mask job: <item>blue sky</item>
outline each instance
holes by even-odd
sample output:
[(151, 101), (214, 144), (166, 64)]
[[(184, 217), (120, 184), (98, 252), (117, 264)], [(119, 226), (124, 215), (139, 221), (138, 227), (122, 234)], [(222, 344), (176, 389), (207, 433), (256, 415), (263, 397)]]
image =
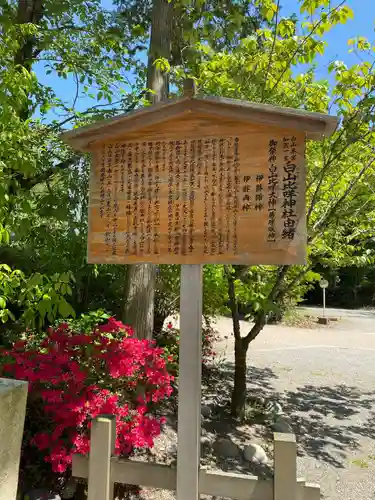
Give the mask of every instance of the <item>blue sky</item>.
[[(375, 35), (374, 31), (375, 25), (375, 0), (348, 0), (347, 3), (354, 11), (354, 19), (349, 21), (346, 25), (337, 26), (326, 35), (325, 39), (328, 44), (325, 54), (317, 59), (317, 78), (324, 79), (327, 77), (327, 66), (333, 60), (341, 60), (350, 65), (359, 61), (354, 53), (349, 54), (348, 49), (347, 40), (359, 36), (364, 36), (370, 39), (370, 41), (375, 41)], [(56, 92), (58, 96), (66, 100), (75, 94), (75, 86), (73, 82), (69, 80), (63, 80), (53, 75), (45, 76), (43, 65), (38, 65), (34, 68), (41, 82), (50, 85)], [(283, 16), (288, 16), (299, 11), (297, 0), (280, 0), (283, 7), (281, 14)], [(96, 102), (88, 99), (80, 102), (79, 107), (82, 111)], [(107, 7), (111, 4), (111, 0), (102, 0), (102, 4)], [(56, 118), (52, 114), (50, 118)]]
[[(348, 49), (347, 40), (359, 36), (367, 37), (371, 41), (375, 41), (375, 0), (348, 0), (346, 4), (354, 11), (354, 19), (349, 21), (344, 25), (340, 25), (333, 28), (324, 38), (328, 44), (325, 54), (317, 59), (318, 66), (317, 73), (317, 78), (325, 78), (327, 74), (327, 66), (331, 60), (341, 60), (349, 65), (358, 62), (358, 58), (353, 53), (349, 54)], [(287, 16), (297, 11), (298, 2), (295, 0), (280, 0), (283, 7), (281, 15)]]

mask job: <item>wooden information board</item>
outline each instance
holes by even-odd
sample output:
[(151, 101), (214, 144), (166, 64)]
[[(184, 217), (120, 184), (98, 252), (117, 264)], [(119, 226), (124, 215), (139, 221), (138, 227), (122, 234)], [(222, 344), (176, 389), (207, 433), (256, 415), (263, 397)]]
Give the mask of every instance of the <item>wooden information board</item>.
[(187, 264), (200, 263), (288, 264), (304, 262), (306, 242), (305, 221), (305, 184), (304, 161), (305, 136), (302, 132), (288, 133), (268, 127), (251, 127), (237, 134), (201, 136), (191, 128), (189, 133), (183, 132), (183, 123), (171, 122), (167, 131), (143, 134), (143, 141), (138, 134), (131, 140), (103, 143), (97, 146), (94, 152), (90, 186), (88, 256), (89, 263), (138, 263), (142, 262)]
[[(304, 263), (306, 243), (305, 218), (305, 179), (304, 162), (305, 134), (300, 132), (290, 133), (271, 127), (246, 127), (243, 131), (237, 127), (237, 133), (214, 135), (215, 127), (208, 136), (200, 135), (189, 120), (189, 130), (184, 129), (185, 121), (173, 121), (157, 133), (153, 130), (117, 141), (98, 144), (94, 150), (90, 187), (88, 251), (88, 262), (119, 264), (141, 262), (189, 264), (201, 263), (290, 264)], [(220, 131), (234, 132), (234, 123), (221, 124)]]
[(89, 218), (88, 261), (92, 263), (121, 263), (144, 262), (189, 264), (200, 263), (292, 264), (304, 262), (306, 245), (305, 220), (304, 136), (272, 134), (266, 137), (256, 134), (254, 136), (206, 137), (198, 139), (187, 139), (132, 141), (103, 144), (95, 153), (91, 179)]

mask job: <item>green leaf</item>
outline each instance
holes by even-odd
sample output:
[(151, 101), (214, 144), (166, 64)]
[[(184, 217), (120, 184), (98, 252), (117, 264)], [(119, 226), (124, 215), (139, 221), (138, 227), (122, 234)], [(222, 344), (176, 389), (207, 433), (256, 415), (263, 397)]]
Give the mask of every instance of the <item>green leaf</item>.
[(254, 302), (252, 307), (253, 307), (254, 312), (258, 312), (261, 308), (261, 304), (258, 302)]
[(75, 312), (71, 305), (64, 299), (62, 297), (58, 305), (58, 311), (60, 315), (64, 318), (71, 316), (75, 317)]
[(1, 323), (6, 323), (8, 320), (8, 311), (7, 309), (3, 309), (1, 310), (0, 311), (0, 320), (3, 322)]
[(132, 35), (135, 37), (140, 37), (144, 35), (145, 33), (145, 28), (143, 25), (137, 24), (132, 27)]
[(167, 59), (163, 58), (159, 58), (155, 60), (153, 64), (158, 70), (165, 73), (169, 73), (171, 69), (170, 65)]
[(33, 288), (35, 287), (43, 284), (43, 278), (41, 274), (39, 273), (37, 273), (33, 275), (32, 276), (28, 281), (27, 284), (28, 288)]
[(3, 229), (2, 234), (2, 240), (5, 244), (9, 244), (10, 240), (10, 236), (8, 231), (5, 229)]

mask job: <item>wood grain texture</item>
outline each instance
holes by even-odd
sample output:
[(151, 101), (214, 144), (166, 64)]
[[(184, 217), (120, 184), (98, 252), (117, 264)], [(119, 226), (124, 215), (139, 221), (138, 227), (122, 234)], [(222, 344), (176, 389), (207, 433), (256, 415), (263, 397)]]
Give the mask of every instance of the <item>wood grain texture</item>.
[[(305, 133), (296, 130), (256, 124), (243, 124), (231, 119), (213, 121), (203, 114), (192, 114), (170, 120), (158, 126), (153, 124), (141, 130), (117, 136), (115, 141), (97, 143), (94, 149), (90, 183), (88, 258), (89, 263), (112, 263), (121, 264), (141, 262), (188, 264), (221, 263), (256, 264), (302, 264), (305, 260), (306, 239), (305, 216), (305, 167), (304, 163)], [(269, 183), (272, 164), (276, 167), (274, 241), (270, 241)], [(270, 161), (270, 156), (276, 156), (276, 161)], [(293, 238), (286, 237), (293, 231)]]

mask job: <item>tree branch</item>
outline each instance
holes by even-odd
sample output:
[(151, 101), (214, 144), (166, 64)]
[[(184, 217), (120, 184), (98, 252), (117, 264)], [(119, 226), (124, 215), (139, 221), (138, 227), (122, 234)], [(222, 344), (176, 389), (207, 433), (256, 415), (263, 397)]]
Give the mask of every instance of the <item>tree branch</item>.
[(287, 288), (283, 291), (283, 295), (289, 293), (287, 292), (292, 291), (293, 287), (298, 284), (305, 274), (312, 268), (312, 264), (311, 264), (304, 269), (289, 283), (288, 282)]
[(261, 101), (262, 103), (264, 99), (264, 95), (266, 88), (269, 72), (271, 65), (272, 60), (272, 56), (274, 51), (277, 35), (278, 22), (278, 18), (280, 6), (280, 0), (278, 0), (277, 3), (277, 7), (275, 21), (275, 27), (273, 40), (268, 63), (265, 76), (264, 84), (262, 88), (261, 99), (260, 103)]
[(83, 157), (79, 155), (75, 155), (70, 158), (50, 168), (38, 175), (31, 178), (24, 178), (20, 175), (15, 177), (19, 184), (22, 189), (30, 190), (34, 187), (39, 184), (47, 181), (53, 175), (59, 172), (68, 168), (74, 164)]
[[(251, 342), (255, 339), (265, 326), (266, 322), (266, 314), (263, 309), (257, 316), (254, 324), (250, 331), (243, 339), (244, 345), (246, 349)], [(283, 281), (290, 267), (289, 265), (284, 265), (279, 268), (277, 277), (274, 285), (269, 295), (268, 300), (273, 301), (277, 298), (279, 298), (280, 289)]]
[[(102, 111), (109, 111), (114, 110), (113, 106), (122, 102), (122, 99), (114, 102), (110, 104), (108, 103), (97, 104), (82, 112), (80, 112), (80, 115), (87, 115), (95, 112), (99, 108), (108, 106), (112, 105), (112, 109), (104, 110)], [(127, 113), (133, 110), (137, 104), (137, 101), (141, 99), (146, 93), (146, 90), (142, 90), (138, 95), (132, 104), (131, 104), (122, 112)], [(63, 120), (57, 124), (53, 125), (51, 128), (52, 130), (56, 130), (78, 117), (74, 114)]]
[(235, 289), (235, 280), (233, 275), (231, 271), (232, 271), (231, 267), (225, 264), (224, 269), (228, 282), (228, 288), (229, 304), (231, 311), (233, 326), (233, 331), (235, 340), (241, 340), (240, 329), (238, 309), (238, 305), (236, 300)]
[[(326, 171), (331, 167), (333, 163), (339, 159), (346, 151), (348, 149), (352, 142), (347, 141), (343, 147), (333, 156), (335, 147), (345, 132), (344, 126), (335, 140), (330, 146), (330, 151), (329, 155), (327, 159), (324, 163), (323, 167), (316, 177), (312, 180), (307, 189), (309, 189), (317, 179), (319, 179), (318, 183), (315, 189), (306, 218), (307, 225), (309, 221), (314, 208), (316, 204), (318, 195), (325, 176)], [(350, 123), (358, 116), (360, 109), (360, 102), (356, 108), (355, 112), (350, 116), (347, 122)], [(363, 141), (368, 135), (372, 133), (372, 130), (370, 130), (360, 136), (355, 138), (356, 142)], [(362, 102), (369, 96), (375, 87), (374, 86), (366, 93), (364, 97), (361, 101)], [(360, 128), (361, 123), (359, 123), (357, 128)]]
[[(324, 22), (326, 22), (326, 19), (320, 19), (312, 28), (309, 34), (305, 36), (301, 43), (295, 50), (287, 62), (284, 69), (272, 88), (271, 87), (270, 93), (272, 93), (278, 86), (293, 60), (300, 50), (304, 45), (312, 36), (315, 32), (318, 27)], [(329, 15), (336, 11), (344, 4), (345, 4), (346, 0), (342, 0), (335, 8), (330, 10), (327, 15)]]
[[(350, 193), (358, 182), (369, 168), (374, 164), (375, 158), (370, 161), (370, 162), (363, 166), (358, 174), (349, 185), (341, 197), (334, 203), (314, 226), (312, 231), (316, 231), (322, 228), (330, 220), (337, 210), (340, 205)], [(310, 242), (312, 241), (310, 238)]]

